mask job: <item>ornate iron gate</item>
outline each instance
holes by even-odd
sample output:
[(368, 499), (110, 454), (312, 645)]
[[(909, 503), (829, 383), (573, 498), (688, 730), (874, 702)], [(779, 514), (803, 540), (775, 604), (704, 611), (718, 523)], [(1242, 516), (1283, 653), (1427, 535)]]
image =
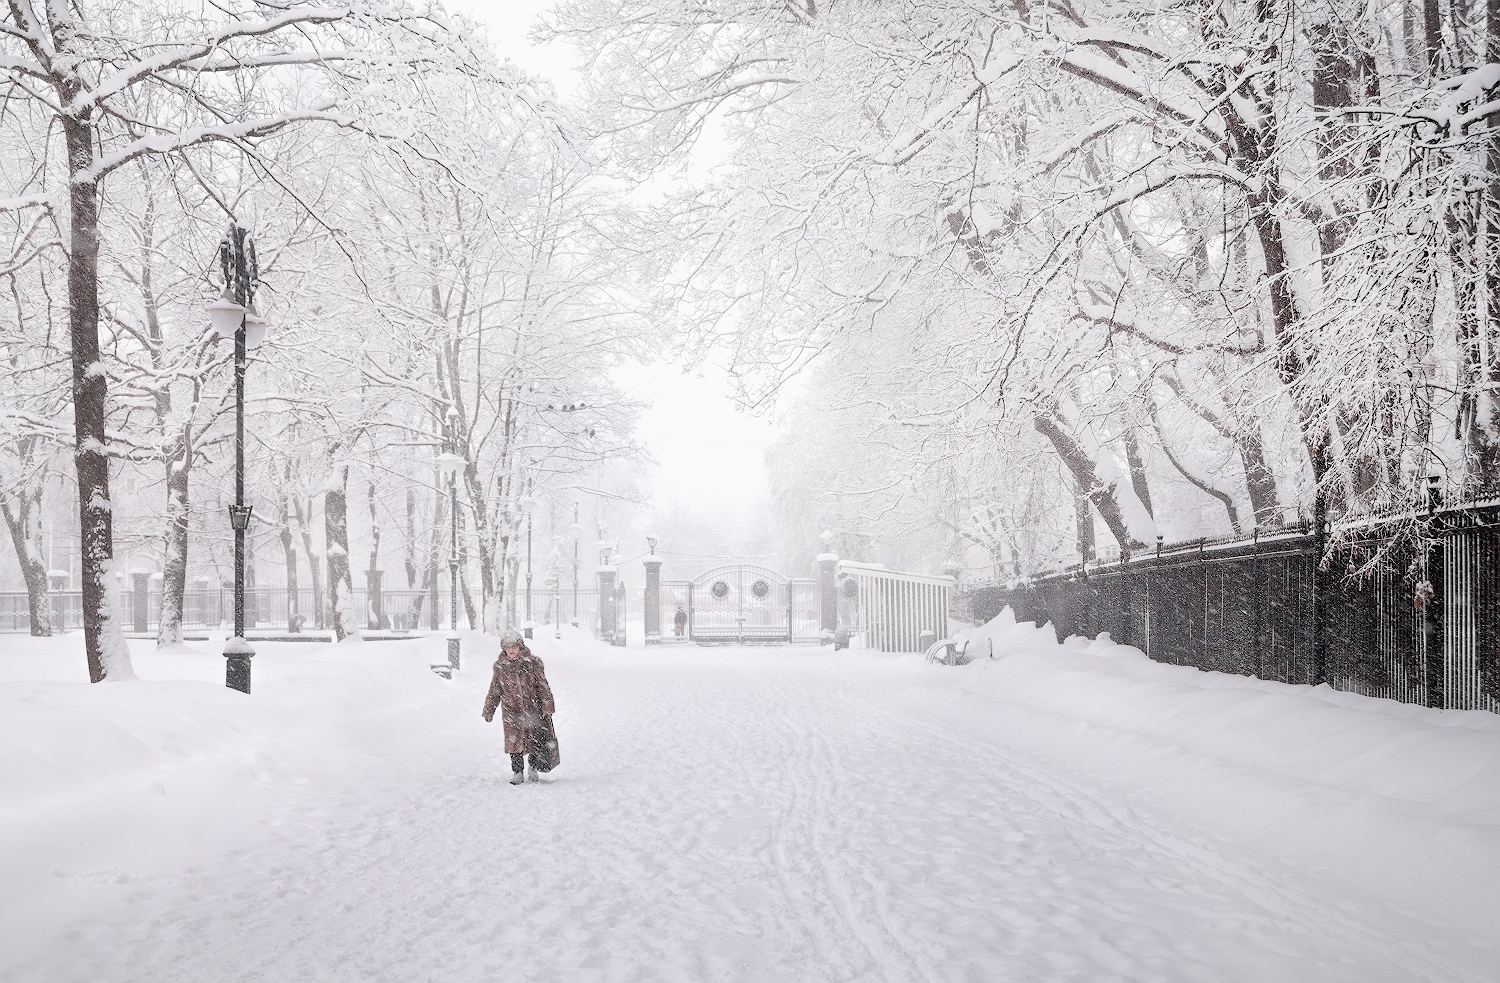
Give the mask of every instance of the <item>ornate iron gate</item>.
[(688, 635), (692, 641), (730, 643), (753, 642), (789, 642), (793, 640), (793, 582), (764, 567), (741, 564), (719, 567), (704, 574), (689, 584)]

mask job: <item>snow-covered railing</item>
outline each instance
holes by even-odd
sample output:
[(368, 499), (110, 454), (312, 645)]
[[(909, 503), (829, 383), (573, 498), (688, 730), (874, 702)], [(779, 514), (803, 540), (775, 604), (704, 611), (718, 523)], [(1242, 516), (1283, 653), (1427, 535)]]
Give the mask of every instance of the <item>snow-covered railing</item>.
[(935, 640), (949, 635), (949, 596), (955, 582), (952, 577), (898, 572), (877, 564), (840, 561), (838, 565), (841, 622), (855, 631), (861, 638), (864, 646), (890, 652), (923, 652)]
[(1009, 606), (1018, 619), (1052, 624), (1059, 637), (1108, 633), (1117, 641), (1136, 646), (1155, 660), (1294, 683), (1327, 683), (1335, 687), (1430, 706), (1500, 710), (1500, 503), (1468, 503), (1429, 512), (1403, 511), (1380, 520), (1333, 526), (1324, 538), (1305, 527), (1220, 542), (1205, 540), (1160, 547), (1002, 585), (964, 588), (962, 603), (976, 620), (985, 620)]

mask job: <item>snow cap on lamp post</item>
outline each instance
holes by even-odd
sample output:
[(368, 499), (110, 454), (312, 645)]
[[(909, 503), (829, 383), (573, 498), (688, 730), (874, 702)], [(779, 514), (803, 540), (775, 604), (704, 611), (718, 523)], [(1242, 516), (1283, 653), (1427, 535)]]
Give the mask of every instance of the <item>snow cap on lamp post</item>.
[(447, 477), (455, 477), (465, 462), (461, 456), (454, 453), (445, 451), (437, 456), (436, 462), (442, 474)]

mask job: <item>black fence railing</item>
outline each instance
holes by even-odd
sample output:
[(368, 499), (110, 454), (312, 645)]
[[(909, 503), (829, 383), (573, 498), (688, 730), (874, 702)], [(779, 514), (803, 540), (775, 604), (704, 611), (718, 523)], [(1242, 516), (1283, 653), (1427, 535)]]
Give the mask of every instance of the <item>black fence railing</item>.
[[(362, 628), (399, 631), (447, 629), (450, 598), (446, 590), (439, 592), (435, 606), (429, 592), (414, 590), (386, 590), (375, 593), (356, 587), (347, 603), (354, 622)], [(333, 623), (326, 590), (255, 587), (245, 591), (247, 629), (259, 631), (308, 631), (329, 629)], [(598, 590), (565, 588), (559, 591), (538, 590), (515, 592), (515, 622), (526, 623), (528, 612), (535, 623), (575, 623), (598, 633), (600, 604)], [(184, 592), (182, 624), (186, 630), (223, 629), (233, 625), (233, 589), (190, 589)], [(162, 604), (161, 591), (152, 588), (139, 599), (133, 589), (122, 589), (116, 594), (117, 608), (126, 632), (153, 633), (159, 629)], [(56, 590), (48, 593), (46, 603), (55, 631), (81, 630), (83, 624), (81, 594), (76, 590)], [(0, 633), (17, 633), (30, 631), (28, 599), (25, 591), (0, 591)], [(460, 628), (468, 625), (462, 605), (459, 616)], [(616, 619), (623, 625), (623, 612)]]
[(985, 621), (1009, 605), (1018, 620), (1052, 624), (1059, 638), (1108, 632), (1114, 640), (1138, 647), (1154, 660), (1293, 683), (1327, 683), (1336, 688), (1430, 706), (1500, 711), (1500, 505), (1486, 504), (1404, 516), (1332, 532), (1328, 559), (1319, 570), (1317, 537), (1310, 531), (1294, 531), (1243, 540), (1183, 544), (1108, 563), (1092, 564), (1014, 584), (968, 587), (963, 600), (974, 620)]

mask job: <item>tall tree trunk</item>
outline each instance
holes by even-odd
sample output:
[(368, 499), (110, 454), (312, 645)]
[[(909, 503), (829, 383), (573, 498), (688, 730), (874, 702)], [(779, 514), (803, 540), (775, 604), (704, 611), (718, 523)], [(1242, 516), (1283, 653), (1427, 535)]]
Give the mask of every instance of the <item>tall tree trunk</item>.
[(367, 568), (367, 606), (375, 627), (379, 629), (389, 629), (389, 623), (383, 598), (372, 596), (368, 585), (381, 578), (379, 563), (379, 554), (381, 535), (377, 509), (376, 487), (373, 481), (367, 484), (367, 504), (370, 520), (370, 545), (369, 564)]
[[(167, 497), (163, 535), (163, 580), (157, 642), (159, 648), (181, 644), (184, 600), (189, 552), (188, 531), (190, 470), (193, 460), (193, 433), (190, 418), (175, 428), (172, 418), (172, 394), (170, 382), (157, 382), (152, 393), (157, 426), (160, 430)], [(139, 169), (144, 191), (145, 208), (135, 231), (138, 237), (139, 271), (137, 282), (140, 295), (151, 367), (168, 378), (163, 351), (165, 344), (154, 286), (154, 264), (156, 260), (154, 184), (150, 169), (141, 161)]]
[(471, 630), (480, 623), (479, 616), (474, 600), (472, 591), (468, 582), (468, 577), (466, 572), (468, 567), (467, 556), (461, 550), (459, 569), (460, 594), (467, 622)]
[[(1493, 495), (1500, 491), (1500, 112), (1489, 116), (1486, 121), (1490, 134), (1485, 147), (1487, 178), (1484, 205), (1483, 273), (1486, 285), (1487, 313), (1482, 329), (1485, 337), (1479, 374), (1486, 384), (1477, 409), (1477, 424), (1485, 438), (1476, 453), (1475, 467), (1480, 477), (1475, 491), (1480, 495)], [(1500, 63), (1500, 0), (1485, 0), (1486, 33), (1485, 58), (1488, 63)]]
[(513, 626), (522, 625), (522, 612), (518, 611), (520, 570), (521, 564), (519, 552), (515, 552), (509, 558), (506, 567), (508, 574), (505, 585), (507, 621), (508, 625)]
[(1443, 70), (1443, 47), (1441, 10), (1439, 0), (1422, 0), (1423, 18), (1423, 30), (1427, 59), (1427, 69), (1430, 78), (1439, 78)]
[(1076, 536), (1078, 554), (1082, 562), (1090, 562), (1096, 557), (1096, 545), (1093, 513), (1088, 496), (1084, 490), (1078, 488), (1074, 495)]
[[(75, 466), (80, 526), (80, 555), (82, 610), (87, 665), (91, 682), (134, 677), (113, 590), (113, 534), (109, 479), (109, 454), (106, 427), (107, 380), (98, 337), (98, 228), (99, 204), (97, 180), (90, 177), (94, 163), (94, 132), (87, 110), (77, 116), (60, 116), (68, 153), (70, 214), (68, 269), (69, 318), (75, 446)], [(82, 87), (75, 85), (62, 93), (67, 99), (78, 95)]]
[(1242, 529), (1239, 514), (1232, 495), (1223, 489), (1216, 486), (1209, 477), (1195, 473), (1174, 453), (1165, 428), (1161, 422), (1158, 408), (1153, 400), (1152, 407), (1152, 418), (1159, 444), (1168, 460), (1181, 476), (1195, 487), (1217, 500), (1224, 506), (1231, 528), (1235, 535), (1241, 535)]
[(179, 447), (180, 455), (168, 460), (166, 465), (167, 507), (167, 522), (164, 540), (162, 602), (157, 642), (159, 647), (181, 644), (183, 613), (189, 545), (189, 483), (191, 452), (185, 424)]
[(440, 566), (445, 555), (444, 547), (449, 534), (448, 515), (448, 496), (440, 487), (434, 503), (434, 514), (431, 537), (423, 575), (423, 588), (426, 592), (429, 611), (429, 627), (436, 631), (441, 623), (443, 608), (440, 596)]
[[(290, 493), (284, 489), (281, 498), (280, 521), (280, 532), (279, 536), (283, 551), (285, 573), (284, 577), (286, 594), (286, 616), (289, 631), (300, 631), (302, 617), (300, 613), (300, 598), (298, 578), (298, 562), (294, 536), (292, 530), (293, 516)], [(290, 464), (287, 468), (287, 479), (289, 480)]]
[(1152, 504), (1146, 470), (1136, 431), (1133, 427), (1125, 431), (1124, 442), (1131, 483), (1136, 496), (1148, 514), (1154, 519), (1154, 509)]
[(1275, 477), (1266, 459), (1258, 424), (1253, 424), (1254, 430), (1240, 432), (1234, 440), (1246, 478), (1247, 490), (1256, 527), (1260, 529), (1273, 529), (1282, 525), (1282, 517)]
[(1481, 340), (1482, 310), (1480, 256), (1484, 245), (1477, 241), (1481, 217), (1477, 213), (1480, 204), (1473, 195), (1463, 194), (1450, 204), (1446, 216), (1454, 295), (1455, 335), (1458, 349), (1459, 403), (1455, 421), (1456, 437), (1462, 441), (1464, 456), (1461, 493), (1465, 498), (1477, 495), (1489, 479), (1481, 471), (1482, 464), (1491, 450), (1480, 410), (1485, 373)]
[(1309, 32), (1314, 55), (1311, 91), (1314, 112), (1318, 120), (1318, 175), (1332, 198), (1321, 209), (1318, 231), (1323, 271), (1326, 277), (1337, 252), (1342, 248), (1354, 226), (1353, 219), (1337, 199), (1337, 186), (1348, 179), (1355, 169), (1355, 160), (1350, 145), (1357, 135), (1356, 128), (1343, 111), (1354, 105), (1355, 66), (1352, 40), (1344, 24), (1329, 19), (1313, 25)]
[(1133, 551), (1145, 545), (1131, 535), (1112, 486), (1105, 486), (1099, 481), (1094, 463), (1078, 442), (1063, 430), (1058, 421), (1049, 414), (1039, 413), (1033, 417), (1034, 426), (1038, 433), (1047, 438), (1057, 452), (1072, 476), (1079, 492), (1086, 496), (1108, 528), (1122, 551)]
[(417, 506), (414, 488), (409, 484), (406, 490), (405, 508), (406, 528), (404, 565), (408, 590), (417, 589), (419, 572), (416, 562), (417, 549), (416, 520)]
[[(1256, 527), (1263, 530), (1280, 527), (1282, 520), (1275, 476), (1266, 460), (1263, 443), (1258, 424), (1253, 422), (1248, 425), (1238, 418), (1232, 401), (1225, 400), (1223, 417), (1197, 401), (1187, 390), (1175, 372), (1165, 371), (1158, 376), (1181, 401), (1223, 437), (1233, 444), (1240, 458), (1248, 495)], [(1221, 388), (1225, 381), (1216, 373), (1210, 373)], [(1186, 478), (1187, 474), (1175, 459), (1173, 463)], [(1164, 434), (1158, 421), (1158, 432)], [(1195, 477), (1188, 477), (1196, 485)]]
[(348, 546), (346, 490), (348, 467), (340, 469), (338, 484), (326, 490), (324, 498), (325, 537), (327, 558), (329, 602), (336, 639), (340, 641), (351, 635), (359, 635), (358, 620), (352, 606), (353, 593)]
[[(0, 496), (0, 512), (8, 528), (27, 590), (29, 627), (32, 637), (47, 637), (53, 634), (46, 562), (44, 558), (41, 518), (44, 485), (40, 477), (28, 476), (15, 496), (14, 507), (9, 499)], [(35, 438), (27, 438), (23, 462), (28, 463), (34, 450)]]
[(317, 627), (321, 629), (326, 627), (324, 621), (325, 611), (321, 564), (322, 559), (315, 549), (310, 525), (312, 509), (311, 500), (304, 506), (300, 497), (292, 496), (292, 505), (301, 534), (303, 545), (303, 551), (308, 560), (313, 597), (313, 615)]

